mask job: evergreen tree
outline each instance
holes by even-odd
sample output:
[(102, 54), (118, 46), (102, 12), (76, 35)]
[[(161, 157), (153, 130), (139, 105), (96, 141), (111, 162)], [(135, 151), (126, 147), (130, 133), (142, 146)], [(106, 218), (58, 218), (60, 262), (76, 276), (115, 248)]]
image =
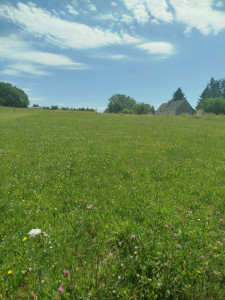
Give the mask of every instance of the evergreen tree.
[(186, 99), (184, 94), (180, 87), (174, 92), (173, 96), (172, 101), (177, 101), (181, 100)]
[(224, 79), (216, 80), (212, 77), (200, 96), (199, 100), (197, 104), (196, 109), (202, 109), (203, 103), (204, 100), (210, 98), (225, 98), (225, 81)]

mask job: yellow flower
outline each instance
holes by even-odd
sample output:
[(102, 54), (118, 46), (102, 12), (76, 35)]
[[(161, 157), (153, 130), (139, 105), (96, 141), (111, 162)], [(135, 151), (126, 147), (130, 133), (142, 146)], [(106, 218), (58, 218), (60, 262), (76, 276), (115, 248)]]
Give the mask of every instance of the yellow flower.
[(22, 240), (23, 242), (27, 240), (27, 237), (24, 237)]
[(13, 272), (14, 271), (10, 270), (8, 271), (8, 275), (12, 274)]

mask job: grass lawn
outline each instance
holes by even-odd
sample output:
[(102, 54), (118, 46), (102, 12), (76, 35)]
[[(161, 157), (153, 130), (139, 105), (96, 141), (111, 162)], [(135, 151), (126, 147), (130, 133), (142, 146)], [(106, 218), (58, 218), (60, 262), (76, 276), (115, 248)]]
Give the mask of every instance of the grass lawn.
[[(0, 108), (0, 284), (0, 299), (115, 299), (224, 299), (225, 291), (225, 117), (205, 117), (199, 118), (119, 115), (22, 109)], [(28, 233), (33, 229), (42, 229), (34, 238)]]

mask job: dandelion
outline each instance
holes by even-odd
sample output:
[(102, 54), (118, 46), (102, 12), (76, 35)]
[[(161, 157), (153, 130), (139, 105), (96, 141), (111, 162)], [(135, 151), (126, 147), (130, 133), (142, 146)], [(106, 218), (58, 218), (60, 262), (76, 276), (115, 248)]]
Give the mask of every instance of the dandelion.
[(64, 288), (61, 286), (59, 286), (58, 291), (59, 295), (60, 294), (64, 292)]
[(31, 236), (29, 237), (34, 237), (39, 234), (41, 233), (41, 229), (32, 229), (28, 234)]
[(181, 245), (179, 244), (177, 244), (177, 249), (180, 249), (181, 247)]
[(135, 240), (136, 236), (135, 238), (135, 235), (132, 235), (131, 238), (133, 240)]
[(221, 217), (220, 222), (223, 222), (223, 219)]
[(91, 204), (87, 206), (87, 209), (91, 210), (93, 206), (93, 204)]
[(10, 275), (14, 272), (11, 270), (10, 270), (8, 271), (8, 275)]
[(204, 260), (204, 256), (202, 254), (201, 259), (202, 260)]
[(24, 243), (27, 239), (27, 237), (24, 237), (22, 240)]
[(67, 270), (64, 272), (64, 277), (67, 278), (65, 277), (70, 277), (70, 272), (71, 271)]

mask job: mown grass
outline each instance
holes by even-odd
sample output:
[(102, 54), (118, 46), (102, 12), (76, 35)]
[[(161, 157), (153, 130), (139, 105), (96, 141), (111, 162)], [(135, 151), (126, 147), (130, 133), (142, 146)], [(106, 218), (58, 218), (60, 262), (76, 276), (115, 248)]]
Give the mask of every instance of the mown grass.
[[(221, 117), (213, 118), (200, 118), (110, 115), (90, 113), (39, 111), (24, 109), (8, 109), (0, 108), (0, 168), (1, 172), (0, 229), (0, 299), (89, 299), (223, 299), (225, 282), (225, 171), (225, 119)], [(29, 235), (29, 230), (39, 228), (43, 232), (32, 239)]]

